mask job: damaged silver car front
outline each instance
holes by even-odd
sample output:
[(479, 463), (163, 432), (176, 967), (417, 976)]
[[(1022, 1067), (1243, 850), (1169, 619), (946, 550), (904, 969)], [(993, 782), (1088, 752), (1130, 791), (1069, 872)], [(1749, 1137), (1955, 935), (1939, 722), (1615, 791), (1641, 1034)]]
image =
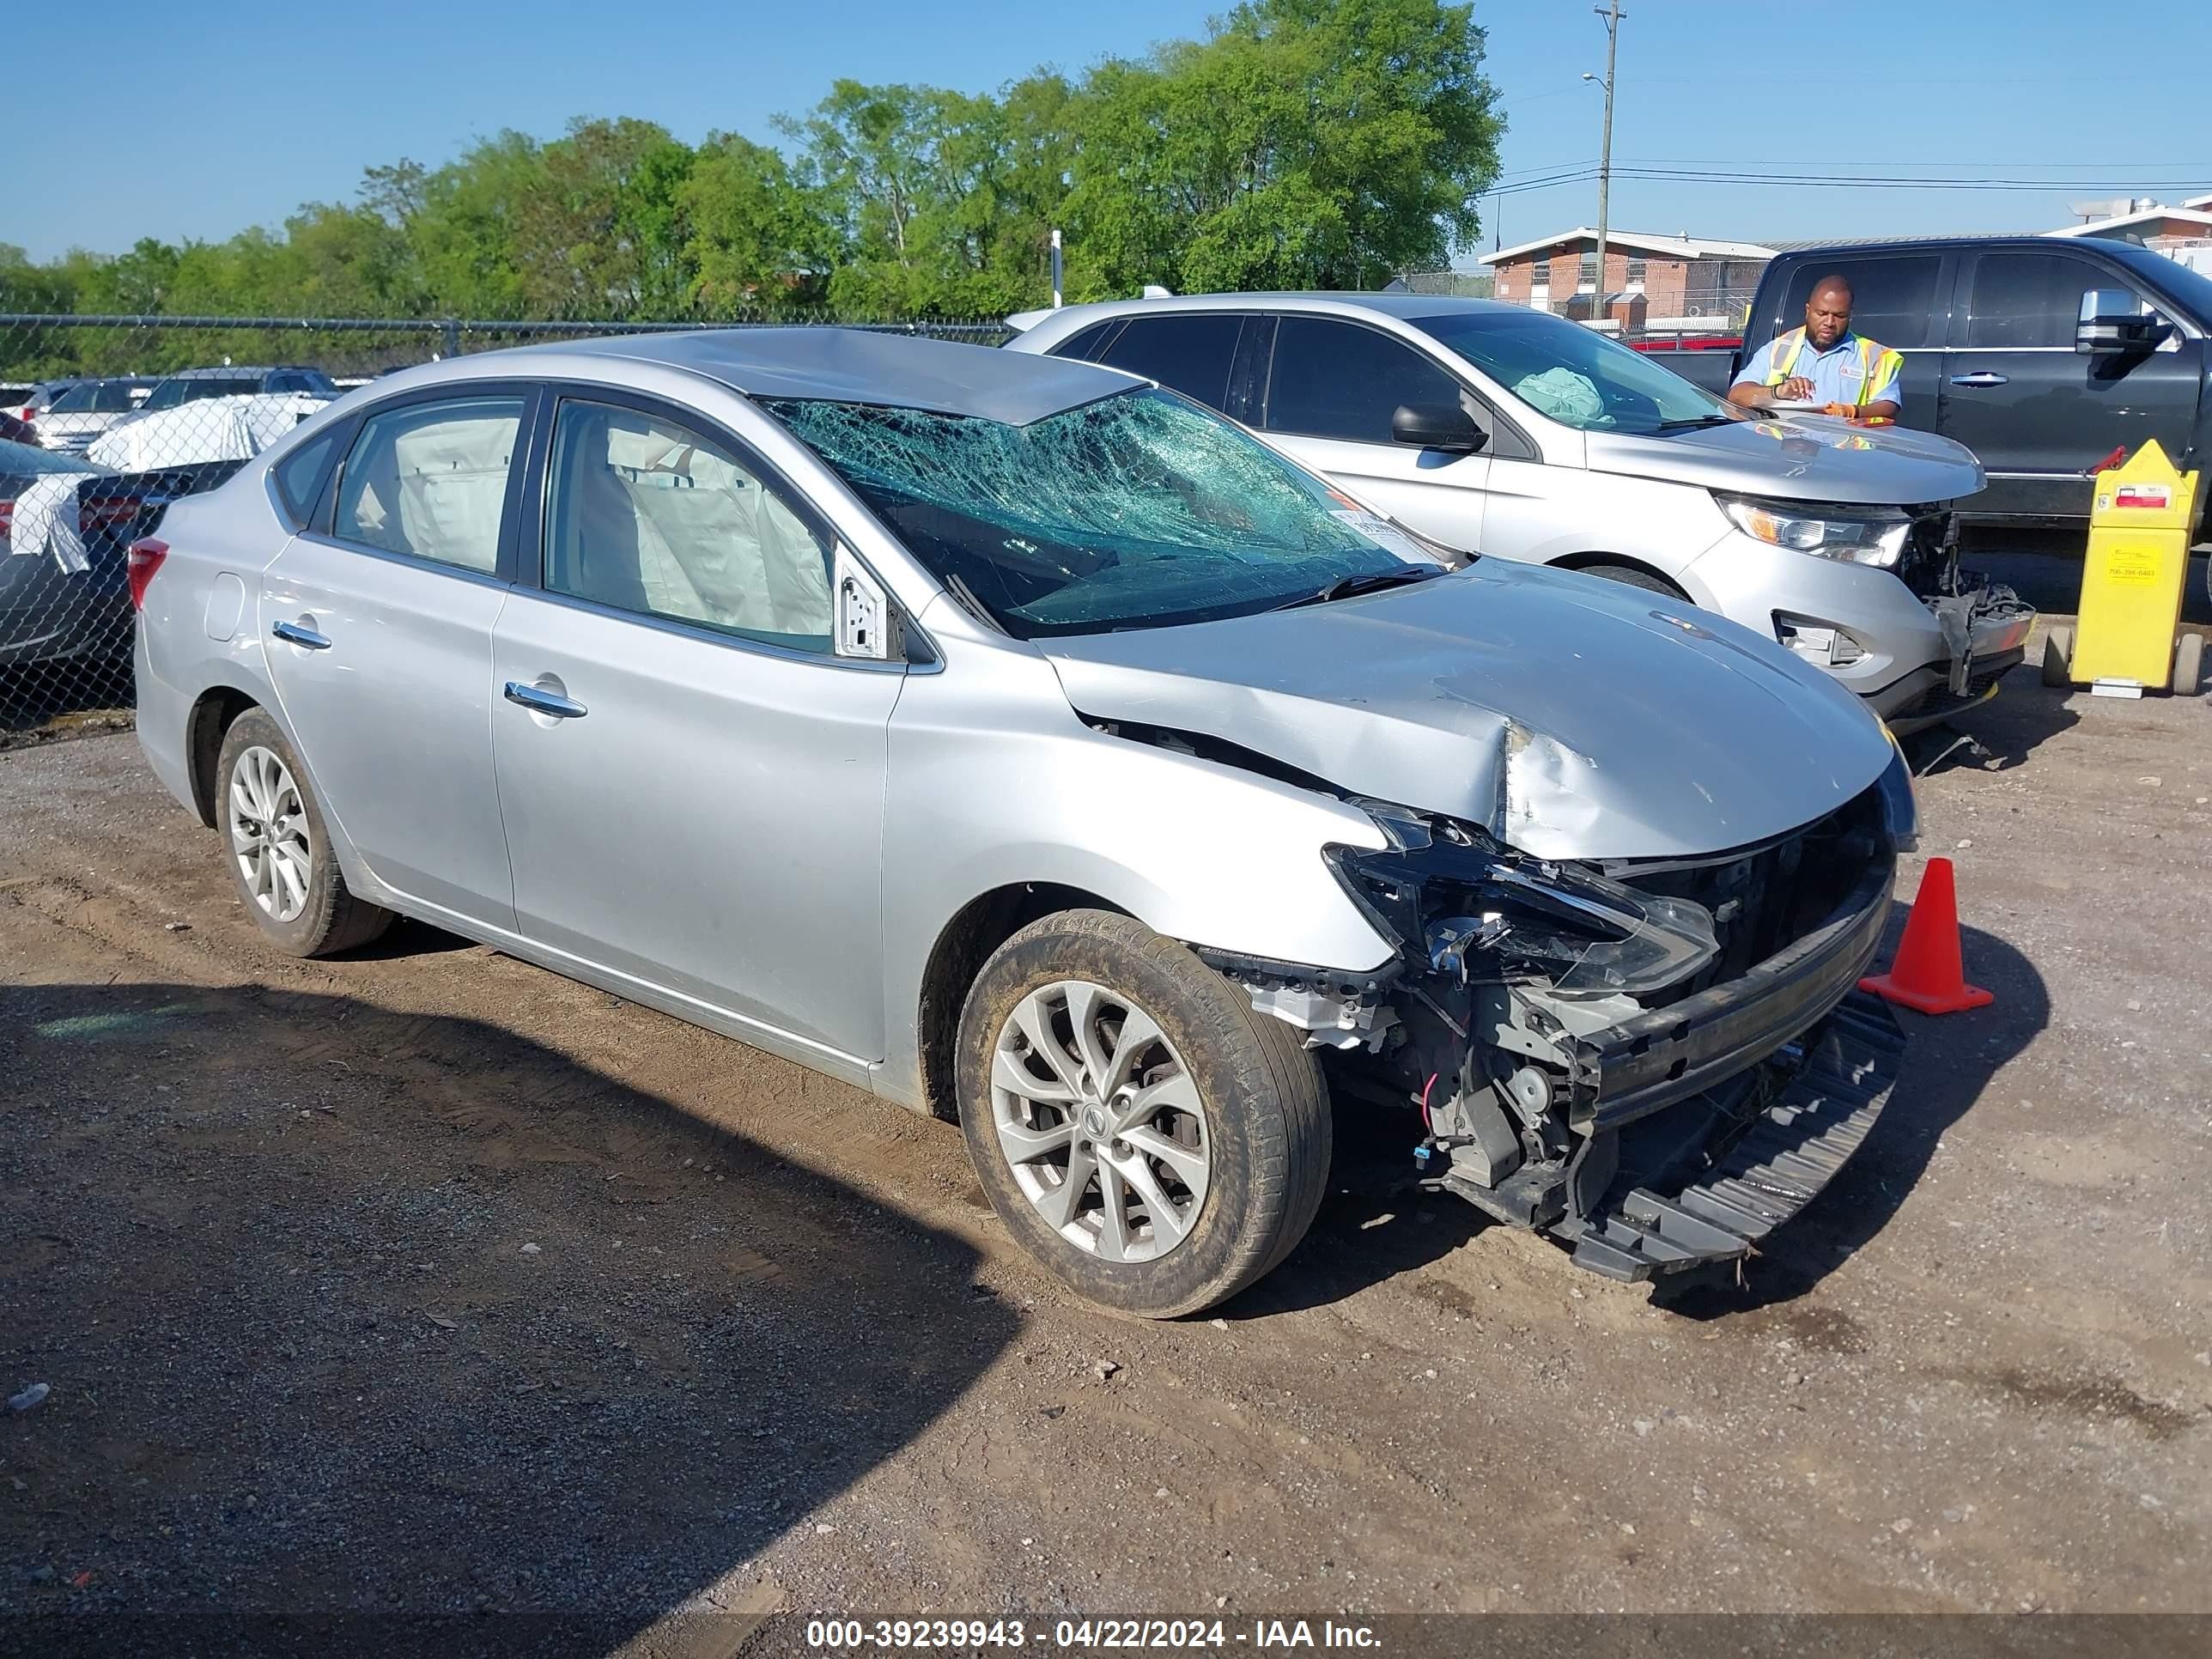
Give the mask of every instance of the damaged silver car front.
[(1818, 1193), (1865, 1137), (1895, 1083), (1904, 1039), (1886, 1008), (1855, 988), (1880, 943), (1897, 854), (1914, 842), (1912, 795), (1900, 757), (1873, 787), (1802, 830), (1709, 858), (1583, 862), (1530, 859), (1462, 822), (1364, 801), (1390, 841), (1385, 850), (1332, 849), (1337, 878), (1400, 952), (1385, 971), (1358, 980), (1212, 955), (1264, 1011), (1299, 1026), (1325, 1050), (1335, 1089), (1419, 1117), (1410, 1154), (1422, 1184), (1461, 1196), (1497, 1219), (1546, 1232), (1571, 1245), (1577, 1263), (1616, 1279), (1638, 1279), (1739, 1259)]

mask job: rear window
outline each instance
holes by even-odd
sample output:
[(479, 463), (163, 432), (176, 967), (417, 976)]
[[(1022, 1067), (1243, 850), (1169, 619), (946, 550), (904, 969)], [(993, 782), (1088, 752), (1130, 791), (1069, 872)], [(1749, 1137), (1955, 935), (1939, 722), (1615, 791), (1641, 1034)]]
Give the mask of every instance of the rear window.
[(254, 394), (262, 391), (262, 377), (253, 374), (169, 379), (157, 385), (143, 406), (149, 410), (178, 407), (186, 403), (219, 397)]
[(93, 474), (100, 470), (76, 456), (28, 445), (0, 440), (0, 478), (58, 473)]
[(333, 459), (338, 433), (336, 428), (307, 442), (277, 464), (273, 470), (276, 489), (295, 529), (306, 526)]
[(132, 400), (131, 386), (126, 382), (89, 383), (72, 387), (57, 398), (49, 407), (49, 413), (65, 414), (128, 412), (137, 406)]
[(1831, 275), (1841, 275), (1852, 289), (1851, 330), (1887, 347), (1903, 349), (1926, 346), (1929, 342), (1942, 258), (1938, 253), (1859, 258), (1822, 258), (1803, 264), (1792, 275), (1778, 330), (1782, 332), (1803, 324), (1805, 307), (1816, 284)]

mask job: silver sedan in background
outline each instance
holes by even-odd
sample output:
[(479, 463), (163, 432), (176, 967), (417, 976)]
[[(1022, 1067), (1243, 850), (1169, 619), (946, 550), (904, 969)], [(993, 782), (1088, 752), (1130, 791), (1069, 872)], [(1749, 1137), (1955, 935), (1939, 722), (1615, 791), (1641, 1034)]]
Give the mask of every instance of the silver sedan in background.
[(1201, 1310), (1266, 1273), (1297, 1244), (1325, 1189), (1334, 1097), (1389, 1116), (1419, 1181), (1569, 1244), (1583, 1265), (1630, 1279), (1734, 1260), (1812, 1195), (1887, 1097), (1900, 1039), (1852, 989), (1881, 932), (1896, 851), (1912, 836), (1911, 789), (1892, 743), (1853, 698), (1769, 640), (1632, 589), (1488, 559), (1449, 573), (1400, 527), (1194, 403), (1107, 368), (860, 331), (775, 330), (629, 338), (475, 356), (394, 375), (317, 415), (131, 549), (142, 745), (166, 787), (215, 831), (248, 914), (283, 949), (329, 955), (410, 915), (961, 1123), (986, 1191), (1015, 1237), (1085, 1297), (1146, 1316)]

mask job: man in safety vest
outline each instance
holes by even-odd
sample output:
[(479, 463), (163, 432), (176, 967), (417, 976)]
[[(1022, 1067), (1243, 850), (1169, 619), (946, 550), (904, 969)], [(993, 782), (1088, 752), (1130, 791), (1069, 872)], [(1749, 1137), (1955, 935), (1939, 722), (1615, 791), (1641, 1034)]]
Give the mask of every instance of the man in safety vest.
[(1731, 403), (1763, 410), (1779, 404), (1819, 404), (1822, 413), (1866, 421), (1893, 421), (1899, 413), (1901, 355), (1850, 330), (1852, 291), (1843, 276), (1832, 274), (1818, 282), (1806, 303), (1804, 326), (1782, 333), (1750, 357), (1728, 392)]

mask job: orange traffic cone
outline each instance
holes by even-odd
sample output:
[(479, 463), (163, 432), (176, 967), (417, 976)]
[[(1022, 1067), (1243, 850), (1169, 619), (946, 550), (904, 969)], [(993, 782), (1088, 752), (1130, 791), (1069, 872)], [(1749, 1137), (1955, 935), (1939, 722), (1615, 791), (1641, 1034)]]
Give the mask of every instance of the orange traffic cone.
[(1964, 978), (1952, 860), (1937, 856), (1929, 860), (1921, 887), (1908, 916), (1897, 956), (1888, 974), (1861, 979), (1858, 988), (1929, 1015), (1960, 1012), (1991, 1004), (1995, 999), (1991, 992), (1967, 983)]

